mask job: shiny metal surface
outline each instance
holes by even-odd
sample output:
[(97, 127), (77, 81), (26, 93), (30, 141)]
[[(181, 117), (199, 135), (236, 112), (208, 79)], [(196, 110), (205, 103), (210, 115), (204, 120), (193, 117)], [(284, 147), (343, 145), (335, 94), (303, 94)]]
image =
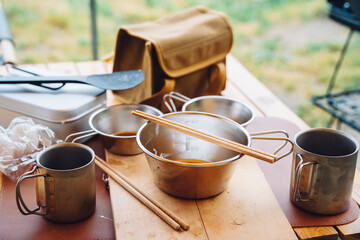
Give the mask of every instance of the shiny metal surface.
[(113, 90), (126, 90), (135, 87), (144, 81), (144, 72), (141, 70), (132, 70), (130, 71), (123, 71), (115, 72), (104, 74), (84, 75), (56, 76), (38, 76), (38, 75), (26, 77), (24, 76), (14, 76), (12, 75), (0, 76), (0, 84), (37, 84), (62, 83), (62, 84), (69, 83), (78, 83), (87, 84), (106, 90), (106, 89)]
[(200, 97), (194, 98), (184, 103), (182, 107), (182, 111), (196, 111), (212, 113), (220, 115), (231, 119), (235, 121), (245, 127), (254, 119), (254, 115), (253, 111), (249, 106), (244, 103), (226, 97), (220, 96), (204, 96)]
[(140, 127), (146, 122), (146, 120), (132, 115), (131, 112), (137, 110), (152, 114), (157, 116), (162, 115), (162, 112), (155, 108), (147, 105), (137, 104), (123, 104), (121, 105), (117, 105), (101, 109), (92, 114), (89, 119), (89, 125), (95, 132), (99, 134), (106, 149), (113, 153), (121, 155), (134, 155), (142, 152), (138, 146), (136, 140), (136, 134), (129, 136), (117, 136), (113, 134), (124, 132), (137, 132)]
[[(149, 165), (157, 186), (165, 192), (177, 197), (192, 199), (198, 199), (211, 197), (220, 193), (225, 190), (236, 166), (236, 160), (243, 156), (238, 153), (216, 145), (150, 122), (148, 122), (139, 129), (137, 136), (137, 141), (140, 148), (144, 151)], [(250, 134), (239, 124), (229, 119), (217, 115), (198, 112), (176, 112), (163, 115), (163, 117), (210, 134), (225, 138), (249, 146), (251, 142)], [(203, 160), (210, 163), (220, 163), (215, 165), (211, 165), (179, 162), (170, 160), (185, 160), (183, 159)]]
[[(33, 170), (34, 174), (28, 173), (24, 174), (19, 180), (16, 186), (16, 197), (19, 210), (25, 215), (34, 214), (43, 216), (47, 219), (55, 222), (68, 223), (78, 221), (86, 218), (95, 212), (96, 202), (95, 164), (94, 159), (95, 155), (92, 149), (84, 145), (75, 143), (62, 143), (51, 146), (40, 153), (37, 158), (37, 167)], [(21, 197), (20, 186), (21, 182), (27, 178), (35, 178), (36, 196), (38, 208), (34, 210), (29, 210)]]
[[(88, 123), (89, 118), (92, 112), (104, 107), (106, 103), (106, 95), (104, 90), (89, 85), (70, 83), (55, 92), (54, 91), (30, 84), (2, 84), (0, 90), (0, 125), (6, 127), (14, 117), (25, 116), (33, 119), (35, 123), (47, 126), (56, 133), (56, 138), (63, 139), (71, 133), (82, 131), (89, 128)], [(58, 73), (40, 67), (30, 66), (24, 66), (22, 69), (42, 75), (51, 76), (58, 75)], [(19, 72), (10, 72), (19, 75)], [(23, 73), (24, 76), (28, 76)], [(57, 87), (59, 84), (55, 84)]]
[(355, 138), (350, 135), (343, 132), (332, 129), (322, 128), (316, 128), (303, 131), (297, 134), (294, 140), (294, 147), (291, 177), (290, 196), (291, 201), (298, 207), (309, 212), (321, 214), (337, 214), (346, 211), (350, 204), (357, 157), (359, 145)]

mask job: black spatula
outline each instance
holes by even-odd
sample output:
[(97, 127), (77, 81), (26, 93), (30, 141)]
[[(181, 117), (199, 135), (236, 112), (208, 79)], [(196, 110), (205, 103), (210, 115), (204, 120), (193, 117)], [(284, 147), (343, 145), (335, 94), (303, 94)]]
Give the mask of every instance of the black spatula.
[(91, 75), (77, 76), (33, 76), (29, 77), (17, 76), (0, 76), (0, 84), (20, 84), (29, 83), (33, 84), (54, 83), (82, 83), (92, 85), (103, 89), (116, 90), (124, 90), (132, 88), (138, 85), (143, 82), (144, 78), (144, 74), (142, 70), (133, 70), (129, 71), (125, 71), (115, 72), (108, 74)]

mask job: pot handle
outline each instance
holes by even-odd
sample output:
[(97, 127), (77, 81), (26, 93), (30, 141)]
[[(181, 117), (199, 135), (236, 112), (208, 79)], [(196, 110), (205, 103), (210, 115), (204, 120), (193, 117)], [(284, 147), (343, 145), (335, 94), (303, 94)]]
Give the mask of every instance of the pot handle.
[[(30, 178), (42, 177), (46, 178), (48, 176), (45, 174), (32, 174), (37, 168), (36, 166), (34, 169), (26, 173), (22, 176), (19, 179), (16, 184), (16, 200), (17, 206), (20, 212), (24, 215), (28, 215), (32, 214), (39, 215), (46, 215), (47, 213), (48, 212), (43, 213), (39, 212), (40, 209), (46, 207), (44, 206), (39, 206), (35, 209), (34, 210), (30, 210), (26, 205), (22, 197), (20, 189), (20, 184), (21, 184), (23, 180)], [(28, 175), (31, 174), (33, 175)]]
[(165, 105), (171, 113), (172, 112), (176, 112), (177, 110), (177, 108), (174, 102), (174, 99), (184, 103), (190, 100), (190, 98), (189, 98), (184, 95), (173, 91), (168, 94), (165, 94), (163, 97), (163, 101)]
[[(302, 172), (303, 168), (308, 165), (312, 164), (316, 165), (318, 163), (316, 162), (309, 162), (303, 163), (303, 159), (301, 155), (302, 154), (297, 153), (295, 157), (300, 159), (300, 160), (296, 167), (295, 174), (295, 183), (294, 190), (293, 195), (294, 193), (293, 199), (298, 202), (301, 201), (308, 201), (312, 198), (312, 194), (308, 194), (308, 197), (302, 197), (300, 191), (300, 184)], [(313, 182), (313, 174), (314, 170), (313, 168), (311, 174), (308, 175), (311, 176), (310, 182)], [(311, 193), (312, 191), (310, 190), (309, 192)]]
[[(288, 144), (286, 143), (290, 143), (291, 144), (291, 148), (289, 151), (278, 157), (277, 157), (275, 162), (287, 156), (292, 153), (294, 146), (294, 145), (290, 138), (289, 139), (289, 135), (286, 131), (282, 130), (276, 130), (272, 131), (260, 132), (254, 133), (250, 133), (251, 139), (254, 140), (256, 139), (261, 140), (269, 140), (284, 141), (284, 143), (272, 153), (275, 155), (276, 154)], [(258, 137), (256, 136), (262, 135), (273, 134), (275, 133), (280, 133), (285, 135), (287, 137)]]
[[(93, 130), (88, 130), (84, 131), (73, 133), (69, 135), (65, 138), (64, 142), (68, 142), (70, 138), (76, 137), (76, 138), (74, 138), (71, 142), (75, 143), (76, 142), (79, 140), (92, 136), (97, 134), (98, 133)], [(79, 136), (77, 137), (75, 136)]]

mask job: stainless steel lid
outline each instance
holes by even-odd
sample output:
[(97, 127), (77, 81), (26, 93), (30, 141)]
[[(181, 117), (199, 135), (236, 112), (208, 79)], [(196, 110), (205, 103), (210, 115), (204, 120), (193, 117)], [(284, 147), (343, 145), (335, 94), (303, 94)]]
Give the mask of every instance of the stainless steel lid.
[(75, 121), (85, 115), (103, 106), (106, 99), (105, 91), (91, 86), (80, 84), (67, 84), (62, 88), (55, 91), (41, 88), (37, 86), (33, 86), (29, 84), (23, 84), (19, 85), (0, 85), (0, 107), (6, 109), (40, 119), (48, 122), (59, 123), (63, 124), (67, 122)]
[[(51, 90), (29, 84), (0, 84), (0, 108), (6, 109), (21, 114), (36, 118), (47, 122), (63, 124), (69, 122), (75, 121), (82, 117), (99, 108), (104, 106), (106, 100), (105, 91), (101, 89), (89, 85), (72, 83), (69, 83), (60, 89), (56, 90)], [(43, 74), (41, 75), (58, 75), (58, 73), (51, 72), (41, 69)], [(34, 72), (39, 72), (39, 68), (30, 68)]]

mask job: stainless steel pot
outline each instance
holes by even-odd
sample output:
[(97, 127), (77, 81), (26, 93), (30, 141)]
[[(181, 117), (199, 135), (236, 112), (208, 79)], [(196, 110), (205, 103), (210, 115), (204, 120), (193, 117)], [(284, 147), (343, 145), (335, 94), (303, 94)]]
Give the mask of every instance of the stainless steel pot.
[[(152, 122), (148, 122), (139, 129), (137, 136), (137, 142), (139, 146), (145, 154), (156, 183), (159, 188), (165, 192), (177, 197), (192, 199), (198, 199), (211, 197), (221, 193), (225, 190), (236, 166), (236, 161), (244, 155), (219, 146), (156, 124)], [(293, 143), (287, 138), (253, 137), (239, 124), (227, 118), (218, 115), (201, 112), (177, 112), (163, 115), (164, 118), (177, 122), (201, 131), (250, 146), (252, 139), (268, 139), (286, 141), (280, 148), (276, 150), (276, 154), (287, 142)], [(291, 153), (292, 149), (278, 158), (280, 159)], [(273, 131), (266, 133), (280, 132), (278, 131)]]
[(152, 114), (157, 116), (162, 115), (161, 111), (151, 106), (139, 104), (122, 104), (120, 105), (116, 105), (100, 109), (92, 114), (89, 119), (89, 123), (91, 130), (75, 133), (68, 136), (65, 141), (73, 137), (77, 137), (71, 142), (76, 142), (81, 139), (98, 134), (105, 148), (110, 152), (121, 155), (134, 155), (142, 152), (138, 146), (136, 140), (136, 134), (138, 129), (147, 121), (132, 115), (131, 112), (137, 110)]
[(255, 115), (251, 107), (244, 103), (227, 97), (215, 95), (204, 96), (198, 97), (191, 99), (179, 93), (175, 92), (168, 93), (164, 97), (164, 102), (170, 112), (176, 112), (177, 107), (174, 101), (175, 100), (179, 101), (183, 103), (182, 107), (182, 111), (195, 111), (211, 113), (226, 117), (240, 124), (245, 127), (253, 121)]

